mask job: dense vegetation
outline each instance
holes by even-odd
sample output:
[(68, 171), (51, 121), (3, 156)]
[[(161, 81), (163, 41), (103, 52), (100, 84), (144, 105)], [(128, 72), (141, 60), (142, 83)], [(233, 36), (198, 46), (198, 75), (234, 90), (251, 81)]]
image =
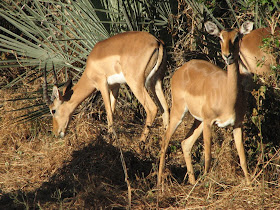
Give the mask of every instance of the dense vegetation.
[[(254, 77), (254, 86), (248, 97), (248, 105), (244, 123), (244, 141), (249, 169), (253, 182), (251, 187), (245, 186), (235, 146), (232, 140), (232, 128), (213, 129), (213, 159), (210, 173), (203, 177), (203, 144), (200, 140), (193, 149), (194, 165), (199, 181), (196, 186), (191, 186), (184, 180), (186, 169), (180, 146), (180, 142), (186, 134), (192, 123), (192, 118), (188, 115), (172, 139), (169, 149), (164, 177), (165, 181), (163, 192), (156, 191), (156, 183), (160, 143), (163, 132), (161, 120), (157, 118), (153, 126), (144, 151), (140, 154), (135, 151), (145, 118), (143, 108), (126, 86), (122, 86), (114, 120), (119, 138), (115, 140), (108, 134), (105, 109), (100, 95), (94, 94), (82, 103), (76, 111), (68, 129), (67, 137), (61, 139), (55, 138), (51, 132), (51, 120), (48, 108), (42, 99), (43, 70), (46, 65), (49, 84), (54, 83), (53, 64), (61, 87), (70, 76), (76, 82), (82, 74), (88, 54), (97, 42), (118, 33), (131, 30), (143, 30), (151, 33), (164, 41), (168, 52), (168, 68), (164, 82), (166, 97), (170, 106), (169, 80), (174, 71), (186, 61), (196, 58), (204, 58), (224, 68), (224, 63), (221, 57), (219, 42), (216, 38), (206, 34), (203, 25), (207, 20), (213, 21), (222, 28), (238, 27), (246, 20), (254, 21), (255, 28), (267, 26), (274, 29), (280, 25), (280, 5), (278, 0), (215, 0), (211, 1), (201, 0), (141, 0), (80, 0), (76, 1), (58, 0), (5, 0), (0, 2), (0, 95), (1, 99), (0, 154), (0, 207), (5, 209), (24, 208), (56, 209), (60, 208), (81, 209), (123, 209), (128, 206), (130, 192), (132, 209), (171, 208), (268, 208), (275, 209), (280, 208), (280, 155), (279, 151), (280, 131), (280, 102), (279, 77), (280, 73), (279, 54), (279, 37), (274, 37), (264, 40), (264, 48), (271, 51), (278, 59), (278, 65), (272, 67), (274, 74), (267, 78)], [(124, 178), (127, 173), (131, 188), (128, 188)], [(120, 159), (122, 152), (126, 167)]]

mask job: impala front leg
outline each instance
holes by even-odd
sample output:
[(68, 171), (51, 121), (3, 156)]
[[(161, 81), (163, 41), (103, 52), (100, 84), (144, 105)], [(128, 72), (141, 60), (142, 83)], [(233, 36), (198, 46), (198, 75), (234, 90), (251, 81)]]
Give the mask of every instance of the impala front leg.
[(204, 174), (206, 174), (209, 170), (211, 162), (211, 125), (209, 123), (205, 122), (204, 121), (203, 130), (203, 136), (205, 151), (205, 169)]
[(236, 127), (238, 128), (234, 128), (233, 133), (236, 146), (240, 160), (240, 163), (241, 167), (243, 170), (246, 180), (246, 184), (249, 185), (251, 184), (250, 178), (247, 167), (246, 158), (243, 144), (242, 139), (242, 131), (241, 127)]
[(113, 133), (114, 132), (113, 125), (113, 118), (111, 106), (110, 95), (108, 86), (107, 82), (103, 82), (102, 86), (101, 84), (100, 86), (100, 90), (103, 100), (104, 103), (107, 116), (108, 130), (109, 133)]
[(110, 100), (112, 113), (114, 113), (117, 99), (118, 97), (119, 92), (120, 84), (115, 84), (111, 86), (110, 87)]

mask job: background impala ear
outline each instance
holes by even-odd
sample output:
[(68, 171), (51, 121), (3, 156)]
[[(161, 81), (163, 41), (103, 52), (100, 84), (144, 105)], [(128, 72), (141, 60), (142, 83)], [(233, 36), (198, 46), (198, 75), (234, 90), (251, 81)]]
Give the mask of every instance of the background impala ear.
[(68, 79), (68, 81), (64, 84), (63, 91), (63, 95), (65, 95), (65, 93), (69, 91), (69, 89), (70, 91), (73, 85), (72, 83), (72, 79)]
[(51, 98), (51, 101), (54, 101), (54, 99), (62, 100), (60, 99), (62, 98), (58, 88), (55, 84), (55, 86), (53, 86), (53, 90)]
[(244, 22), (240, 28), (240, 33), (244, 35), (248, 34), (249, 33), (253, 30), (253, 22), (249, 21), (245, 21), (247, 22)]
[(212, 21), (207, 21), (204, 25), (206, 30), (209, 34), (214, 35), (219, 37), (220, 33), (220, 31), (215, 23), (211, 22)]
[(73, 86), (72, 79), (69, 79), (65, 84), (63, 90), (63, 100), (65, 101), (69, 101), (73, 93), (72, 86)]

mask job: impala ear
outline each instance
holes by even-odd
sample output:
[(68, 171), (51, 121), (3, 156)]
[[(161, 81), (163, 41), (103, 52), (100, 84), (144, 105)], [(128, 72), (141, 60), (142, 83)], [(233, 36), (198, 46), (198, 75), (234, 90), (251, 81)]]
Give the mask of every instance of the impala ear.
[(68, 79), (68, 81), (64, 84), (63, 91), (63, 95), (70, 90), (71, 90), (72, 86), (73, 86), (72, 81), (72, 79)]
[(254, 26), (253, 22), (249, 21), (245, 21), (247, 22), (244, 22), (240, 28), (240, 34), (245, 35), (249, 33), (253, 30), (253, 24)]
[(206, 30), (209, 34), (214, 35), (219, 37), (220, 33), (220, 31), (215, 23), (211, 22), (212, 21), (207, 21), (204, 25)]
[(69, 101), (73, 93), (72, 86), (73, 86), (72, 79), (69, 79), (65, 84), (63, 90), (63, 100), (65, 101)]
[(60, 99), (62, 98), (58, 88), (55, 84), (55, 86), (53, 86), (53, 90), (51, 98), (51, 101), (54, 101), (54, 99), (62, 100)]

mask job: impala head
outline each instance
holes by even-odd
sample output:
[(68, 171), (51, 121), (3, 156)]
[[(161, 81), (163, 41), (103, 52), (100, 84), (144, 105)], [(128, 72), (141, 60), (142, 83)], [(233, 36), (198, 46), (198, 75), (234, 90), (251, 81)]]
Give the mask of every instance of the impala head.
[(250, 33), (253, 28), (253, 23), (249, 21), (244, 22), (241, 27), (240, 30), (233, 28), (234, 29), (224, 30), (220, 31), (215, 23), (214, 23), (210, 21), (206, 21), (205, 26), (206, 30), (209, 34), (214, 35), (220, 38), (221, 51), (223, 59), (224, 59), (227, 65), (233, 63), (235, 58), (234, 56), (239, 54), (234, 51), (238, 49), (239, 41), (242, 36), (247, 34)]
[(69, 110), (66, 102), (70, 99), (73, 92), (72, 88), (71, 90), (72, 84), (72, 80), (68, 80), (64, 86), (62, 94), (60, 92), (57, 85), (57, 81), (56, 80), (56, 85), (54, 85), (52, 95), (50, 99), (48, 95), (47, 94), (47, 88), (46, 71), (45, 74), (45, 82), (43, 88), (43, 93), (44, 99), (46, 103), (49, 107), (53, 120), (53, 133), (57, 136), (64, 137), (67, 126), (72, 114)]

